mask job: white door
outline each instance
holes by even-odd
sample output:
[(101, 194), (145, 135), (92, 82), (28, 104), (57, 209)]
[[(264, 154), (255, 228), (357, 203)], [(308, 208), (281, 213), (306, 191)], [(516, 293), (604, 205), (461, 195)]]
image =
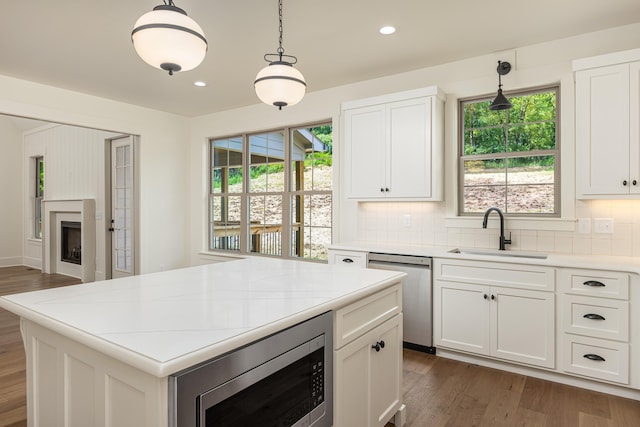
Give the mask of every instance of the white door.
[(134, 207), (134, 172), (133, 168), (134, 162), (133, 135), (111, 140), (111, 242), (112, 278), (126, 277), (135, 274), (134, 267), (134, 220), (135, 216)]

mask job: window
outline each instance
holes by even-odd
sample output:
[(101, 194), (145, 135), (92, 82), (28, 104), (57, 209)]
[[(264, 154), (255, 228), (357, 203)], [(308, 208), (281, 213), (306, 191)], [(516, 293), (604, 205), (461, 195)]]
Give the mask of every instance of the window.
[(209, 249), (291, 258), (315, 260), (327, 260), (327, 245), (331, 243), (332, 214), (332, 124), (319, 124), (314, 126), (282, 129), (266, 132), (210, 140), (210, 161), (211, 171), (209, 209)]
[(460, 101), (460, 115), (463, 119), (461, 124), (459, 169), (460, 173), (460, 187), (459, 214), (464, 215), (482, 214), (489, 207), (496, 206), (506, 213), (516, 216), (560, 216), (560, 183), (558, 131), (558, 118), (559, 88), (556, 86), (516, 93), (509, 97), (514, 108), (500, 111), (489, 111), (491, 98), (464, 100)]
[(38, 239), (42, 239), (42, 218), (41, 205), (44, 195), (44, 162), (43, 157), (37, 157), (33, 159), (35, 163), (34, 190), (34, 237)]

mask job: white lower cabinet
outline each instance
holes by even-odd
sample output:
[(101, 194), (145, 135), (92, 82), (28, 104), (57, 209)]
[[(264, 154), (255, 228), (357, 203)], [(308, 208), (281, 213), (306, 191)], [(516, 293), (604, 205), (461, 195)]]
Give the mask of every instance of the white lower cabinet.
[[(336, 326), (334, 358), (334, 396), (340, 396), (334, 403), (334, 427), (348, 427), (357, 426), (368, 427), (383, 426), (395, 417), (396, 426), (400, 427), (403, 422), (402, 387), (402, 329), (401, 290), (399, 286), (375, 295), (364, 301), (336, 311)], [(377, 319), (373, 324), (370, 319)]]
[(459, 283), (451, 283), (439, 281), (434, 285), (434, 313), (436, 329), (434, 333), (436, 346), (445, 347), (543, 367), (554, 368), (554, 326), (554, 295), (550, 293)]
[(630, 315), (630, 275), (626, 273), (600, 270), (570, 269), (558, 269), (558, 278), (562, 295), (562, 305), (561, 309), (563, 314), (562, 335), (563, 344), (562, 369), (566, 372), (582, 376), (625, 385), (630, 384), (630, 337), (634, 324)]

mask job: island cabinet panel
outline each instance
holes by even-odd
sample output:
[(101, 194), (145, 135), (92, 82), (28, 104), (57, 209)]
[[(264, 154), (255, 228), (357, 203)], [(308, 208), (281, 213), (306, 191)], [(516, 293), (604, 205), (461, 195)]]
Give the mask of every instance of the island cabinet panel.
[(88, 426), (121, 427), (155, 427), (168, 425), (168, 410), (167, 379), (154, 377), (27, 320), (21, 319), (21, 326), (26, 349), (27, 365), (28, 422), (30, 427), (81, 427)]
[(342, 398), (335, 402), (334, 426), (338, 427), (359, 426), (383, 426), (393, 417), (400, 407), (402, 392), (401, 383), (402, 361), (402, 315), (399, 314), (336, 351), (334, 364), (336, 389), (340, 391)]
[(554, 269), (520, 264), (507, 264), (487, 262), (437, 259), (434, 263), (434, 341), (436, 346), (509, 361), (547, 368), (555, 368), (555, 314)]
[(345, 167), (345, 193), (348, 198), (360, 200), (443, 200), (444, 95), (437, 86), (342, 103), (342, 108)]
[(397, 427), (404, 425), (404, 406), (402, 402), (402, 304), (401, 287), (399, 283), (389, 288), (357, 302), (337, 310), (335, 319), (334, 350), (334, 427), (367, 426), (383, 426), (393, 418)]

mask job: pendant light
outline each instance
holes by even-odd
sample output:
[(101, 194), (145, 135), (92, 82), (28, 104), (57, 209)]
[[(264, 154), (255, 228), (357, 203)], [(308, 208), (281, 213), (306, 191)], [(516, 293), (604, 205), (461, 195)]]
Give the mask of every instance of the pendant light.
[(508, 62), (504, 62), (498, 61), (497, 71), (499, 78), (499, 82), (498, 93), (496, 97), (492, 103), (489, 107), (490, 110), (503, 110), (512, 108), (512, 105), (508, 99), (503, 95), (502, 90), (501, 76), (509, 73), (511, 69), (511, 64)]
[(175, 6), (173, 0), (163, 0), (164, 4), (156, 6), (153, 10), (141, 16), (135, 24), (131, 36), (134, 47), (138, 55), (147, 63), (154, 67), (167, 71), (172, 76), (174, 72), (191, 70), (199, 65), (204, 59), (207, 49), (207, 42), (202, 29), (193, 19), (189, 18), (184, 10)]
[(264, 60), (270, 64), (258, 72), (254, 84), (255, 90), (258, 97), (261, 101), (269, 105), (273, 105), (277, 107), (281, 110), (283, 106), (295, 105), (303, 98), (306, 90), (306, 83), (302, 74), (292, 66), (297, 63), (297, 57), (284, 54), (284, 50), (282, 46), (283, 38), (282, 0), (278, 0), (279, 12), (279, 46), (276, 54), (264, 54)]

